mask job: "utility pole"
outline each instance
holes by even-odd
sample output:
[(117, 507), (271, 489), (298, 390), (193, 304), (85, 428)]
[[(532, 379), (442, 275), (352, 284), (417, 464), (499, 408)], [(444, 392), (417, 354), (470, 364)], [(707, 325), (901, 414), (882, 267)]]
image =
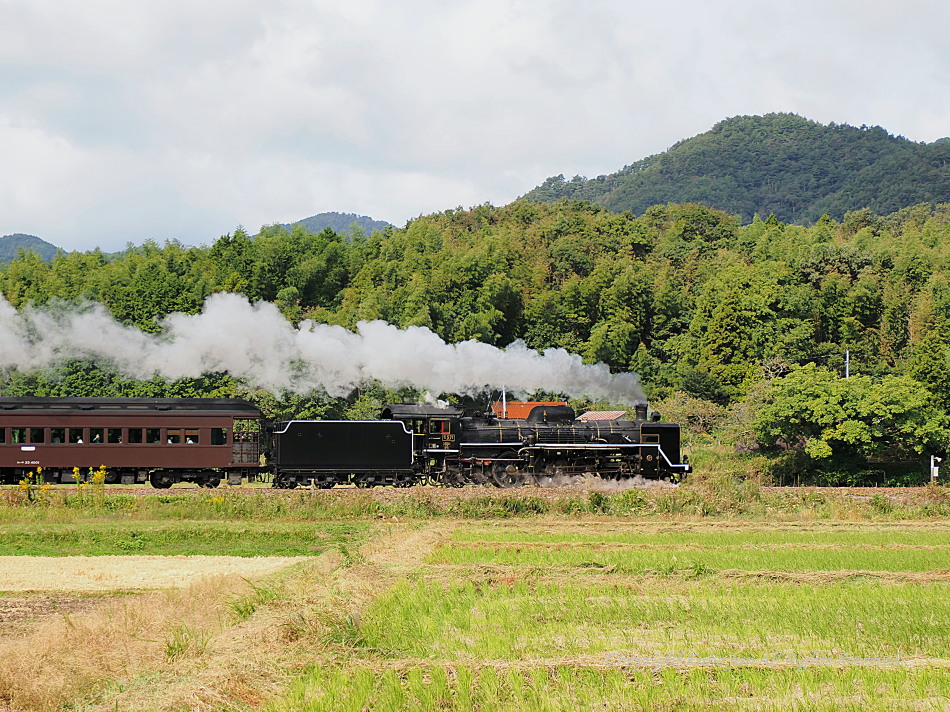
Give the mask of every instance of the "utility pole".
[(850, 377), (850, 351), (846, 349), (845, 362), (845, 377), (846, 379)]

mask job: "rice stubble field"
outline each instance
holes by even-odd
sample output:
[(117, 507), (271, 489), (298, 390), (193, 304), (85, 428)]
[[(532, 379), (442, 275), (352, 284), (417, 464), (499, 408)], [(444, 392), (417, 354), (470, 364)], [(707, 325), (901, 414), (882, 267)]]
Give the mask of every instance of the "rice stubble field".
[[(85, 579), (102, 582), (100, 588), (74, 589), (38, 573), (35, 587), (0, 581), (0, 651), (7, 663), (0, 679), (0, 704), (9, 709), (133, 710), (295, 710), (950, 709), (950, 520), (941, 516), (906, 516), (869, 505), (734, 517), (685, 513), (605, 514), (622, 494), (589, 498), (588, 511), (507, 511), (496, 502), (485, 503), (483, 516), (449, 512), (410, 516), (419, 503), (397, 510), (359, 506), (332, 518), (300, 517), (307, 493), (288, 493), (284, 505), (238, 518), (206, 503), (169, 499), (168, 518), (155, 510), (118, 518), (98, 509), (71, 516), (0, 512), (0, 554), (43, 555), (43, 564), (65, 572), (79, 559), (49, 557), (50, 541), (62, 540), (66, 551), (91, 549), (103, 570), (90, 564)], [(228, 541), (243, 553), (248, 569), (215, 570), (211, 548), (226, 554)], [(151, 558), (181, 572), (173, 581), (140, 575)], [(25, 602), (20, 618), (3, 619), (4, 602)], [(426, 498), (426, 492), (389, 493), (385, 497)], [(129, 540), (142, 542), (131, 556), (121, 546)], [(38, 531), (32, 553), (22, 534)], [(123, 580), (119, 568), (139, 574)]]

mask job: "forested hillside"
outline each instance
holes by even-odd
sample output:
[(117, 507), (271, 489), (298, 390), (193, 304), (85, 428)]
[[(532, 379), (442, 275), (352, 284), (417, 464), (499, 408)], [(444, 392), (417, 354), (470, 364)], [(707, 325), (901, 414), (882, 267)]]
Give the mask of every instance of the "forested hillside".
[[(276, 303), (289, 320), (311, 319), (352, 328), (359, 320), (382, 319), (400, 327), (425, 325), (450, 342), (474, 339), (503, 347), (520, 338), (533, 348), (560, 346), (618, 370), (638, 371), (652, 400), (666, 399), (670, 412), (705, 429), (734, 416), (748, 443), (809, 443), (808, 456), (817, 461), (834, 456), (871, 457), (901, 449), (910, 454), (945, 446), (950, 391), (950, 205), (921, 205), (881, 217), (868, 210), (851, 212), (840, 222), (825, 218), (808, 227), (757, 218), (746, 226), (727, 213), (692, 204), (651, 207), (640, 216), (575, 201), (550, 205), (520, 201), (507, 206), (445, 211), (349, 242), (330, 229), (314, 234), (302, 228), (267, 227), (255, 238), (238, 229), (205, 249), (147, 243), (110, 258), (99, 252), (59, 254), (49, 263), (27, 252), (0, 271), (0, 290), (15, 307), (84, 299), (102, 302), (122, 321), (156, 332), (156, 319), (173, 311), (196, 312), (213, 291), (232, 291)], [(97, 395), (138, 393), (182, 395), (241, 392), (241, 387), (220, 373), (178, 384), (132, 384), (103, 369), (72, 362), (53, 374), (4, 373), (4, 393)], [(370, 415), (365, 392), (342, 404), (319, 398), (279, 405), (303, 415)], [(850, 352), (852, 378), (841, 386), (846, 351)]]
[(368, 235), (376, 230), (383, 230), (391, 225), (387, 222), (373, 219), (369, 217), (350, 213), (324, 212), (301, 220), (286, 226), (289, 230), (298, 225), (312, 232), (318, 232), (328, 227), (338, 233), (349, 235), (355, 228)]
[(19, 233), (16, 233), (0, 237), (0, 263), (8, 262), (15, 258), (19, 249), (36, 251), (43, 259), (50, 260), (56, 253), (57, 247), (35, 236)]
[(840, 220), (847, 212), (867, 208), (884, 215), (921, 202), (950, 202), (950, 143), (944, 140), (924, 145), (888, 134), (883, 128), (823, 125), (790, 113), (765, 115), (736, 117), (719, 122), (709, 131), (676, 144), (666, 152), (643, 159), (615, 173), (590, 179), (554, 176), (524, 196), (529, 201), (549, 202), (564, 198), (589, 200), (615, 211), (630, 210), (639, 214), (654, 204), (697, 202), (725, 210), (749, 223), (756, 214), (764, 219), (773, 213), (781, 221), (810, 224), (825, 214)]

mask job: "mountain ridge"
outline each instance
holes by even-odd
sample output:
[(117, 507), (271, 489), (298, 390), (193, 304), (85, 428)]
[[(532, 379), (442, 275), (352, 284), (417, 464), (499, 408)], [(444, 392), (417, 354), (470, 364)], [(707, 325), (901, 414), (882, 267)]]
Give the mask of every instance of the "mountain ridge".
[(0, 263), (6, 263), (12, 261), (17, 255), (19, 249), (35, 251), (43, 260), (48, 261), (52, 259), (60, 248), (36, 236), (22, 233), (8, 234), (0, 237)]
[(888, 214), (913, 204), (950, 202), (950, 140), (940, 139), (927, 145), (889, 134), (884, 128), (831, 123), (827, 126), (794, 114), (778, 113), (761, 116), (737, 116), (718, 122), (707, 132), (679, 141), (664, 152), (643, 158), (613, 173), (594, 178), (553, 176), (521, 197), (532, 202), (550, 202), (562, 199), (583, 199), (617, 212), (628, 210), (638, 215), (654, 204), (697, 202), (741, 216), (744, 222), (773, 214), (782, 222), (811, 223), (826, 214), (837, 219), (854, 210), (869, 208), (878, 214)]
[(370, 234), (375, 231), (381, 231), (393, 225), (385, 221), (376, 220), (367, 216), (352, 213), (324, 212), (290, 223), (282, 225), (290, 229), (297, 225), (301, 225), (311, 232), (318, 233), (328, 227), (339, 234), (351, 234), (355, 225), (365, 233)]

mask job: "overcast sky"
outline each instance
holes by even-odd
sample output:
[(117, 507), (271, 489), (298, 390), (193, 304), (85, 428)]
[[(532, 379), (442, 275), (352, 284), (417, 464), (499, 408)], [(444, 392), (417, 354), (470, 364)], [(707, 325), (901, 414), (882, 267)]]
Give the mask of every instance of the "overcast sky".
[(918, 142), (950, 135), (950, 4), (944, 0), (672, 0), (660, 3), (635, 0), (202, 0), (0, 0), (0, 233), (29, 232), (67, 249), (116, 249), (151, 238), (206, 245), (240, 225), (254, 232), (263, 224), (294, 221), (324, 211), (359, 213), (399, 225), (416, 216), (459, 206), (508, 203), (551, 175), (606, 174), (704, 131), (725, 117), (787, 111), (821, 122), (876, 125)]

